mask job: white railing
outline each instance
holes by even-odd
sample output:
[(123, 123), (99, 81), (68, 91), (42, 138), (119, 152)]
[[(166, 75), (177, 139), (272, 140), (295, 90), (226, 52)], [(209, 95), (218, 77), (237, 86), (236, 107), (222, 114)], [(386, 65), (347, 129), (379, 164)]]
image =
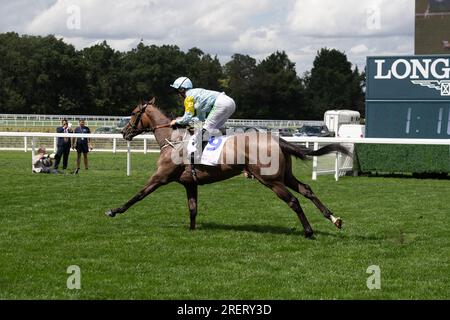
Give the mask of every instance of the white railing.
[[(450, 148), (450, 139), (411, 139), (377, 138), (336, 138), (306, 137), (284, 137), (285, 140), (292, 142), (312, 143), (314, 147), (313, 146), (314, 151), (319, 149), (319, 144), (329, 144), (333, 143), (348, 144), (387, 144), (420, 145), (448, 145)], [(345, 167), (339, 167), (339, 165), (341, 154), (336, 153), (334, 170), (328, 170), (320, 171), (317, 169), (318, 165), (318, 157), (313, 157), (313, 166), (312, 179), (316, 181), (318, 174), (323, 174), (334, 173), (335, 179), (338, 182), (341, 171), (351, 170), (351, 168)]]
[[(32, 155), (34, 155), (37, 146), (34, 138), (53, 138), (53, 148), (49, 150), (56, 150), (57, 137), (104, 139), (109, 139), (113, 141), (113, 145), (112, 149), (96, 149), (96, 151), (111, 152), (127, 152), (127, 175), (131, 175), (131, 152), (160, 152), (156, 146), (154, 135), (150, 134), (140, 135), (136, 136), (133, 141), (138, 141), (142, 140), (144, 142), (143, 149), (132, 149), (132, 142), (126, 140), (126, 149), (121, 149), (117, 147), (117, 142), (121, 142), (125, 141), (121, 134), (81, 134), (49, 133), (23, 132), (0, 132), (0, 138), (5, 137), (24, 138), (24, 143), (22, 148), (13, 147), (9, 148), (0, 148), (0, 150), (22, 150), (28, 153), (28, 139), (31, 139), (31, 145)], [(357, 144), (392, 144), (415, 145), (446, 145), (450, 147), (450, 139), (402, 139), (380, 138), (346, 138), (324, 137), (283, 137), (285, 140), (293, 143), (304, 144), (308, 147), (312, 144), (314, 150), (318, 150), (320, 145), (335, 143), (350, 145)], [(341, 173), (352, 169), (350, 165), (339, 166), (341, 154), (336, 153), (333, 170), (318, 170), (318, 157), (313, 157), (313, 164), (312, 179), (316, 180), (318, 175), (333, 173), (337, 182)], [(153, 148), (148, 147), (153, 143)]]
[(244, 126), (249, 127), (255, 127), (278, 128), (299, 128), (305, 125), (310, 125), (315, 126), (324, 125), (324, 121), (314, 120), (267, 120), (259, 119), (261, 120), (249, 119), (228, 119), (225, 125), (231, 127), (235, 126), (240, 127)]
[[(61, 115), (27, 114), (0, 114), (0, 125), (4, 126), (23, 127), (31, 126), (44, 127), (50, 127), (60, 125), (62, 119), (66, 119), (70, 122), (76, 124), (79, 119), (86, 119), (86, 125), (97, 127), (100, 126), (115, 126), (124, 117), (118, 116), (83, 115)], [(241, 126), (258, 127), (281, 128), (298, 128), (304, 125), (323, 125), (324, 121), (306, 120), (285, 120), (243, 119), (228, 119), (225, 125), (228, 126)]]
[(415, 16), (418, 17), (423, 17), (425, 18), (433, 16), (441, 16), (441, 17), (450, 15), (450, 12), (432, 12), (430, 13), (416, 13)]
[(63, 115), (65, 114), (57, 115), (35, 114), (0, 114), (0, 120), (15, 120), (38, 121), (60, 121), (63, 119), (78, 119), (82, 118), (88, 121), (90, 120), (97, 121), (104, 121), (108, 122), (113, 121), (119, 121), (123, 116), (113, 116), (91, 115)]
[(61, 120), (66, 119), (70, 122), (77, 123), (79, 119), (85, 119), (87, 125), (96, 126), (94, 127), (103, 126), (115, 126), (122, 117), (118, 116), (108, 116), (86, 115), (56, 115), (34, 114), (0, 114), (0, 125), (4, 126), (23, 127), (47, 127), (58, 126), (61, 124)]

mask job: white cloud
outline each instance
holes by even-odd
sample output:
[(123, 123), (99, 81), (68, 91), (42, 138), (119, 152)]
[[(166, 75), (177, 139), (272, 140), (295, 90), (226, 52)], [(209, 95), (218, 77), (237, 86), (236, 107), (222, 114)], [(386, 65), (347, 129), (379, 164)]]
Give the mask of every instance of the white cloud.
[(364, 1), (358, 0), (297, 0), (293, 9), (288, 18), (289, 27), (292, 31), (304, 36), (319, 37), (351, 37), (388, 36), (394, 34), (412, 34), (412, 29), (414, 22), (414, 2), (410, 0), (399, 0), (395, 1), (385, 0), (368, 0)]
[[(93, 0), (58, 0), (54, 5), (31, 21), (26, 27), (26, 32), (33, 34), (44, 34), (55, 33), (75, 37), (98, 38), (102, 37), (107, 38), (119, 39), (129, 37), (145, 37), (153, 39), (163, 38), (167, 32), (167, 28), (174, 29), (179, 19), (176, 13), (170, 10), (161, 10), (156, 0), (115, 1)], [(72, 17), (72, 13), (68, 12), (68, 9), (74, 6), (78, 7), (80, 12), (81, 28), (69, 29), (66, 22)]]
[(276, 29), (272, 27), (260, 27), (256, 29), (251, 28), (246, 30), (240, 34), (238, 39), (233, 43), (232, 47), (235, 52), (252, 52), (253, 54), (260, 53), (274, 52), (282, 48), (281, 42), (283, 41), (282, 37)]
[(360, 54), (365, 53), (369, 51), (368, 47), (364, 44), (360, 44), (355, 46), (350, 49), (350, 53), (355, 54)]
[[(88, 37), (96, 37), (100, 36), (107, 37), (145, 37), (151, 39), (156, 39), (176, 37), (223, 37), (227, 38), (234, 37), (247, 25), (246, 18), (268, 8), (269, 0), (264, 0), (256, 2), (233, 0), (226, 1), (222, 0), (192, 0), (188, 2), (173, 0), (118, 0), (114, 1), (96, 0), (58, 0), (54, 5), (42, 14), (36, 17), (26, 28), (27, 32), (34, 33), (50, 33), (67, 34)], [(67, 9), (71, 6), (80, 7), (82, 26), (79, 30), (69, 30), (66, 23), (69, 16)]]
[(11, 31), (22, 32), (26, 24), (32, 19), (46, 10), (56, 2), (56, 0), (37, 0), (30, 2), (30, 0), (16, 0), (14, 1), (0, 0), (0, 30), (5, 31)]
[[(317, 50), (324, 47), (335, 48), (346, 52), (353, 63), (363, 67), (366, 55), (385, 54), (413, 54), (414, 0), (285, 0), (281, 2), (266, 0), (191, 0), (187, 2), (180, 0), (35, 0), (18, 0), (14, 4), (0, 2), (1, 17), (8, 17), (0, 21), (0, 32), (15, 30), (19, 32), (38, 35), (54, 34), (81, 48), (106, 40), (113, 48), (124, 51), (133, 48), (142, 38), (145, 43), (158, 45), (167, 44), (177, 45), (184, 50), (195, 47), (213, 55), (218, 55), (222, 62), (226, 62), (234, 53), (248, 54), (260, 60), (276, 51), (286, 51), (300, 73), (310, 69)], [(66, 26), (71, 15), (66, 9), (74, 5), (80, 9), (80, 28), (71, 29)]]

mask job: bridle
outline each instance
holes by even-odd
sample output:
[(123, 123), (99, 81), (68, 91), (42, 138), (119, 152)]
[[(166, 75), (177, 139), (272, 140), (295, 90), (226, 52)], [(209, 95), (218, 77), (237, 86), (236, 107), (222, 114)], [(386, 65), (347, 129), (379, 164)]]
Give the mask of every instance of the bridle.
[(144, 126), (142, 122), (142, 115), (146, 112), (146, 108), (150, 105), (147, 103), (143, 105), (139, 105), (139, 109), (137, 112), (133, 112), (132, 111), (131, 116), (135, 116), (134, 122), (133, 120), (132, 122), (130, 118), (130, 125), (133, 130), (137, 130), (139, 124), (141, 124), (143, 132), (152, 132), (156, 130), (157, 129), (163, 128), (170, 127), (170, 123), (165, 124), (154, 127), (144, 128)]
[[(133, 130), (136, 130), (140, 122), (142, 126), (142, 128), (144, 128), (142, 121), (142, 115), (145, 111), (148, 105), (149, 104), (144, 104), (146, 105), (139, 105), (139, 110), (136, 112), (132, 111), (131, 116), (135, 116), (133, 123), (130, 118), (130, 125)], [(147, 129), (143, 129), (145, 130), (150, 131)]]
[[(139, 124), (141, 124), (142, 130), (144, 132), (153, 132), (158, 129), (171, 127), (171, 123), (170, 122), (162, 125), (158, 125), (154, 127), (144, 128), (144, 125), (142, 121), (142, 115), (146, 112), (147, 106), (152, 105), (151, 101), (150, 103), (146, 103), (143, 105), (139, 105), (139, 109), (135, 112), (133, 111), (130, 115), (135, 117), (133, 122), (130, 118), (129, 124), (132, 129), (133, 130), (137, 131), (138, 129)], [(161, 150), (162, 150), (170, 146), (170, 147), (175, 148), (175, 144), (177, 144), (180, 142), (173, 142), (167, 139), (165, 139), (165, 143), (164, 144), (160, 146)]]

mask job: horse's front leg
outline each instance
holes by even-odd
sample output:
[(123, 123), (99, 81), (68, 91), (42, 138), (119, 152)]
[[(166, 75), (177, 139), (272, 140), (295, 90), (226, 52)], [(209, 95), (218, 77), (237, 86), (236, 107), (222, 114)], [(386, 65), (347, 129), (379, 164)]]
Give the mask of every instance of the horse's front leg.
[(188, 204), (190, 215), (190, 230), (195, 230), (196, 224), (197, 206), (197, 202), (198, 188), (197, 184), (192, 184), (188, 185), (185, 185), (188, 200)]
[(155, 175), (150, 178), (148, 183), (132, 198), (122, 206), (105, 212), (106, 215), (110, 217), (114, 217), (118, 214), (124, 213), (126, 211), (133, 205), (143, 199), (162, 185), (167, 184), (167, 181), (156, 175)]

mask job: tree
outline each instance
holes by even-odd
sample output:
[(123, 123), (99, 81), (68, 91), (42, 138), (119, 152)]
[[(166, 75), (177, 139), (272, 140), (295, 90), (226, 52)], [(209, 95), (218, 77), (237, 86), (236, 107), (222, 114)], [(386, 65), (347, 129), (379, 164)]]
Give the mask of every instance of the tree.
[(223, 77), (222, 67), (217, 57), (217, 56), (213, 58), (210, 54), (204, 54), (200, 49), (196, 48), (192, 48), (187, 52), (185, 57), (186, 61), (187, 72), (186, 76), (188, 76), (193, 82), (195, 87), (201, 87), (219, 91), (223, 89), (221, 85), (220, 81)]
[(353, 104), (355, 110), (359, 111), (361, 115), (361, 117), (365, 117), (365, 95), (363, 89), (365, 86), (365, 78), (366, 80), (365, 72), (360, 73), (358, 67), (356, 66), (354, 71), (353, 72), (353, 79), (351, 89), (351, 98), (352, 106)]
[(253, 110), (256, 106), (254, 99), (254, 94), (252, 94), (252, 89), (254, 85), (256, 69), (256, 60), (248, 55), (234, 54), (231, 60), (224, 67), (225, 80), (223, 82), (223, 86), (229, 95), (233, 97), (237, 105), (236, 111), (233, 117), (240, 118), (244, 118), (251, 117)]
[(318, 119), (322, 119), (325, 111), (333, 108), (357, 109), (359, 105), (360, 100), (363, 95), (361, 88), (361, 79), (358, 70), (352, 71), (352, 65), (347, 59), (346, 55), (338, 50), (324, 48), (319, 51), (313, 63), (313, 67), (307, 79), (305, 80), (309, 107), (308, 113), (314, 118)]
[(295, 119), (304, 118), (304, 90), (302, 83), (295, 70), (295, 63), (291, 62), (284, 51), (272, 54), (261, 62), (256, 68), (255, 77), (251, 89), (254, 105), (253, 114), (261, 118), (286, 119)]
[(141, 100), (145, 100), (153, 96), (157, 97), (157, 103), (167, 111), (174, 112), (179, 110), (179, 101), (170, 85), (178, 76), (186, 74), (187, 70), (185, 59), (185, 54), (176, 46), (166, 46), (158, 47), (154, 45), (148, 47), (141, 42), (136, 48), (125, 54), (124, 58), (123, 71), (127, 77), (128, 86), (126, 93), (129, 105), (134, 105)]
[(122, 58), (122, 54), (112, 49), (105, 41), (100, 44), (92, 46), (81, 51), (81, 58), (86, 70), (87, 91), (89, 95), (90, 104), (92, 105), (91, 109), (91, 113), (100, 114), (119, 114), (125, 98), (124, 91), (126, 84), (125, 78), (121, 70)]
[(0, 34), (0, 55), (3, 59), (0, 59), (0, 112), (13, 113), (24, 113), (26, 102), (24, 91), (26, 86), (23, 79), (18, 74), (25, 74), (24, 68), (26, 64), (26, 60), (24, 56), (19, 53), (18, 47), (20, 40), (20, 38), (17, 33), (6, 33), (4, 34)]
[(296, 72), (295, 65), (284, 51), (273, 53), (259, 63), (248, 55), (234, 54), (229, 62), (222, 67), (218, 58), (205, 53), (197, 47), (184, 52), (179, 47), (166, 45), (161, 46), (140, 44), (129, 52), (119, 52), (110, 47), (105, 41), (79, 51), (53, 36), (20, 36), (16, 33), (5, 33), (0, 35), (0, 112), (15, 113), (84, 114), (126, 115), (139, 102), (155, 96), (160, 107), (172, 115), (178, 115), (183, 112), (182, 102), (169, 85), (179, 76), (188, 76), (193, 80), (194, 86), (219, 91), (225, 90), (236, 101), (237, 109), (233, 117), (240, 118), (302, 119), (323, 118), (323, 113), (330, 108), (350, 108), (364, 112), (364, 96), (363, 91), (365, 75), (352, 67), (346, 56), (337, 50), (323, 49), (318, 52), (312, 70), (299, 77)]
[(7, 33), (0, 36), (0, 49), (2, 57), (0, 67), (1, 80), (0, 108), (6, 112), (23, 113), (62, 113), (59, 104), (61, 97), (69, 99), (76, 105), (76, 109), (83, 112), (86, 104), (84, 91), (85, 83), (85, 72), (80, 62), (78, 54), (73, 46), (65, 44), (61, 39), (57, 39), (53, 36), (42, 37), (20, 36), (14, 33)]

